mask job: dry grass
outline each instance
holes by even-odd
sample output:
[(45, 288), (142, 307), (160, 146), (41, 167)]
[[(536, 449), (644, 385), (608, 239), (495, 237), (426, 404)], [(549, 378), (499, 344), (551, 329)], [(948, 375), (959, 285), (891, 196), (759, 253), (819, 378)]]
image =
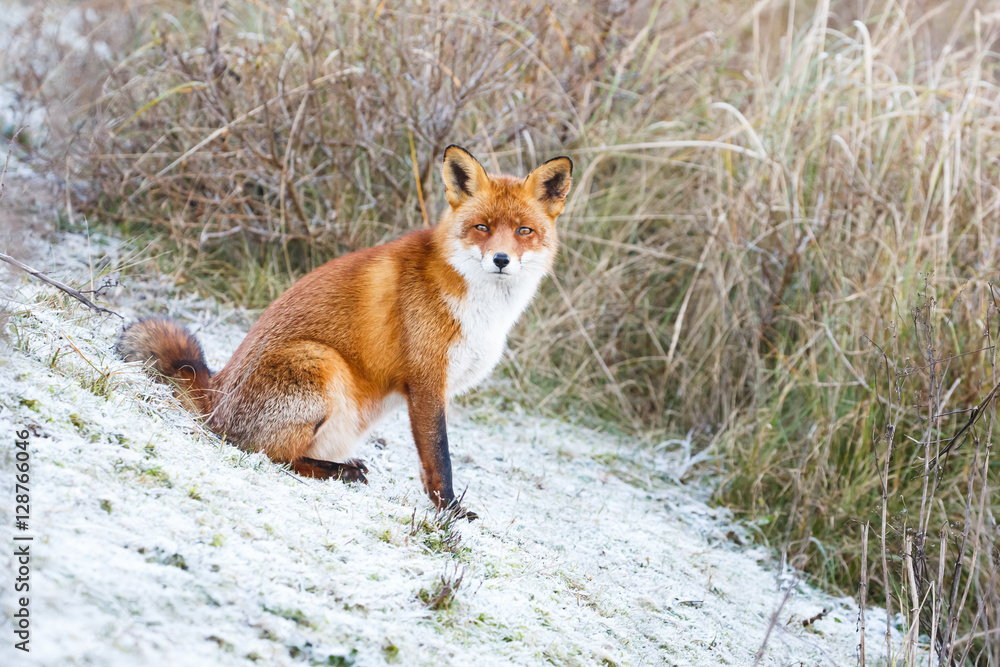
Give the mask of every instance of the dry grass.
[(717, 454), (721, 502), (736, 508), (789, 558), (827, 584), (853, 591), (864, 578), (867, 599), (886, 601), (920, 631), (898, 656), (936, 648), (988, 664), (1000, 664), (996, 639), (995, 520), (989, 449), (995, 403), (986, 400), (969, 440), (934, 467), (926, 463), (962, 426), (994, 385), (995, 306), (989, 286), (1000, 260), (1000, 68), (996, 51), (1000, 16), (984, 2), (942, 2), (915, 9), (908, 4), (802, 3), (595, 2), (587, 5), (525, 2), (332, 4), (309, 0), (290, 5), (236, 0), (152, 11), (134, 6), (115, 20), (136, 27), (134, 41), (117, 41), (111, 66), (89, 101), (67, 119), (72, 177), (90, 186), (75, 191), (74, 205), (147, 241), (177, 278), (250, 306), (262, 306), (319, 262), (432, 222), (443, 201), (434, 168), (445, 144), (462, 142), (493, 168), (523, 173), (552, 154), (567, 153), (577, 161), (573, 196), (561, 221), (564, 247), (555, 275), (512, 340), (513, 358), (505, 368), (518, 390), (544, 410), (615, 422), (655, 444), (668, 434), (694, 430), (697, 441)]
[[(942, 333), (951, 323), (927, 284), (908, 321), (900, 318), (890, 323), (885, 348), (876, 346), (879, 362), (875, 370), (876, 405), (871, 414), (873, 464), (878, 473), (876, 488), (881, 500), (878, 514), (863, 520), (861, 551), (873, 557), (862, 564), (860, 595), (863, 600), (873, 580), (877, 590), (892, 591), (885, 599), (891, 613), (901, 613), (905, 639), (895, 647), (887, 637), (890, 651), (903, 665), (1000, 665), (1000, 644), (996, 636), (1000, 621), (1000, 547), (994, 513), (997, 497), (991, 452), (996, 417), (995, 398), (1000, 389), (996, 345), (1000, 330), (1000, 305), (991, 292), (984, 308), (979, 348), (958, 354), (945, 353)], [(980, 383), (981, 400), (977, 404), (952, 410), (952, 394), (963, 381)], [(919, 346), (910, 357), (903, 348), (903, 340), (911, 340)], [(878, 549), (868, 552), (870, 533), (875, 535)], [(960, 360), (975, 357), (978, 369)]]

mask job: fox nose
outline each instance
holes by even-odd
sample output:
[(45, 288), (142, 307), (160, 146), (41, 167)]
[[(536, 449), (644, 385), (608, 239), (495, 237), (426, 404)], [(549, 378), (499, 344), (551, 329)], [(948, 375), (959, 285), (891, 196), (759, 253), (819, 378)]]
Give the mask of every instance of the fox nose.
[(501, 270), (507, 266), (510, 262), (508, 255), (504, 253), (495, 253), (493, 260), (494, 264)]

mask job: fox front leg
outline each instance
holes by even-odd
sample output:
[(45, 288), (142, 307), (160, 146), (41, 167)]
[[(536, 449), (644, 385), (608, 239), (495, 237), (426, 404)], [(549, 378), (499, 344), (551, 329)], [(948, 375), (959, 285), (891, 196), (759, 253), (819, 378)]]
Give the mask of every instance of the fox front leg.
[(421, 478), (426, 491), (434, 504), (441, 509), (450, 509), (472, 521), (478, 517), (475, 513), (467, 511), (458, 504), (453, 490), (451, 464), (447, 433), (447, 401), (443, 387), (439, 389), (425, 385), (409, 387), (407, 391), (408, 408), (413, 435), (421, 465)]

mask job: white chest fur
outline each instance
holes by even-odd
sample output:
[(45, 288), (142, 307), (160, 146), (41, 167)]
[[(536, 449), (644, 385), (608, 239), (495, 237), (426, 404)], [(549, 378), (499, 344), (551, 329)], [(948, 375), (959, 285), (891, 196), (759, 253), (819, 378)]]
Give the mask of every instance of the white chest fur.
[(450, 301), (449, 305), (461, 328), (459, 336), (449, 349), (448, 394), (452, 396), (465, 392), (479, 384), (500, 361), (506, 347), (507, 335), (534, 295), (540, 281), (533, 276), (513, 276), (509, 279), (498, 280), (491, 276), (489, 280), (479, 281), (469, 285), (469, 289), (464, 298)]

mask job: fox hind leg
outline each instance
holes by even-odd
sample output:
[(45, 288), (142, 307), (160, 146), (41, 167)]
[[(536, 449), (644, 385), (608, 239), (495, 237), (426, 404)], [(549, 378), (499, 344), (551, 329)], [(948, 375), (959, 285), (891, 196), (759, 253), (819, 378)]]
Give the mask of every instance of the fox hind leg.
[(364, 482), (367, 466), (352, 458), (364, 429), (349, 366), (333, 348), (312, 342), (300, 342), (264, 354), (259, 363), (241, 376), (245, 380), (232, 387), (219, 387), (224, 396), (210, 423), (215, 431), (228, 434), (232, 441), (246, 449), (262, 451), (276, 462), (289, 464), (294, 471), (305, 476)]

